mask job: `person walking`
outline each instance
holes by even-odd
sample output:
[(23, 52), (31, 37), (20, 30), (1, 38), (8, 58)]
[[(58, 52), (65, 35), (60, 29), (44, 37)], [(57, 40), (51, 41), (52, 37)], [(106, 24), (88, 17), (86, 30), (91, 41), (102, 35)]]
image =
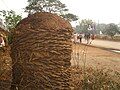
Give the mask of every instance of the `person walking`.
[(84, 37), (87, 42), (88, 45), (90, 41), (90, 33), (88, 32), (86, 32), (84, 36)]
[(95, 39), (95, 35), (93, 33), (91, 36), (92, 41), (93, 40)]
[(81, 32), (78, 36), (78, 39), (81, 44), (82, 42), (82, 37), (83, 37)]

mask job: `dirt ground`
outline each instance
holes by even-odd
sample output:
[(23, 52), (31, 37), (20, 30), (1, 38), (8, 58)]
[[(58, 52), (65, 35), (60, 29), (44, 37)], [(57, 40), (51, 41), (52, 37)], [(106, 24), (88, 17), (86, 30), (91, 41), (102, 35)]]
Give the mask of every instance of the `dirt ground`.
[(120, 53), (118, 53), (112, 52), (108, 50), (104, 50), (104, 49), (91, 46), (84, 45), (78, 44), (74, 45), (76, 44), (73, 44), (73, 51), (71, 63), (73, 65), (81, 65), (79, 66), (85, 65), (87, 67), (103, 68), (106, 68), (114, 70), (120, 71)]

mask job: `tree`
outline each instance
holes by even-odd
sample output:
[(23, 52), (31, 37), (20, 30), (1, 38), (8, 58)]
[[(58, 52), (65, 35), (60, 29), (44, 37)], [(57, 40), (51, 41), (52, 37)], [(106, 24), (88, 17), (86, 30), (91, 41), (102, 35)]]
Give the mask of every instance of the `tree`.
[(107, 25), (105, 33), (107, 34), (105, 35), (109, 35), (112, 39), (113, 37), (116, 33), (119, 33), (119, 29), (117, 25), (113, 23), (111, 23)]
[(107, 25), (103, 23), (99, 24), (96, 25), (96, 30), (97, 34), (100, 34), (101, 31), (103, 35), (104, 33), (105, 35), (106, 29), (106, 27)]
[(58, 0), (28, 0), (29, 5), (27, 6), (26, 7), (26, 11), (30, 13), (39, 12), (55, 12), (68, 11), (68, 8), (67, 10), (65, 4), (63, 4)]
[(82, 31), (79, 25), (78, 24), (75, 28), (75, 32), (77, 33), (81, 33)]
[(56, 13), (66, 19), (70, 21), (74, 21), (78, 20), (78, 17), (76, 15), (69, 13), (68, 14), (68, 9), (67, 9), (65, 4), (62, 3), (58, 0), (28, 0), (28, 6), (26, 6), (25, 11), (25, 12), (29, 12), (27, 13), (32, 14), (36, 12), (45, 12)]
[(11, 33), (14, 28), (15, 28), (18, 23), (22, 18), (22, 16), (21, 15), (17, 15), (15, 12), (15, 11), (12, 10), (8, 11), (2, 10), (1, 12), (0, 10), (0, 15), (3, 17), (5, 26), (9, 32), (10, 32), (8, 36), (7, 35), (8, 44), (11, 44), (12, 43), (12, 39), (13, 37), (12, 33)]
[(4, 19), (4, 23), (7, 29), (10, 30), (14, 28), (15, 28), (15, 27), (17, 24), (22, 18), (22, 16), (20, 15), (18, 15), (15, 13), (16, 12), (12, 10), (8, 11), (2, 10), (1, 12), (0, 10), (0, 14)]
[(69, 21), (74, 21), (78, 20), (78, 17), (76, 15), (69, 13), (68, 14), (62, 15), (61, 16)]
[(84, 33), (88, 32), (88, 27), (91, 26), (92, 28), (93, 21), (89, 19), (85, 19), (81, 20), (81, 22), (79, 24), (79, 26), (76, 26), (76, 28), (77, 32), (81, 32)]

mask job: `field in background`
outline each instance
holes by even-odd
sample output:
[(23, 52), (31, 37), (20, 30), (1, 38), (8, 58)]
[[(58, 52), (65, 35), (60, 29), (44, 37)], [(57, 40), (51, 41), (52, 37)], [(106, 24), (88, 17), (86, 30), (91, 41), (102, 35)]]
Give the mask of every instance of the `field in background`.
[(71, 82), (71, 86), (72, 90), (120, 90), (120, 54), (118, 53), (111, 52), (109, 51), (94, 47), (86, 45), (77, 44), (73, 44), (73, 50), (71, 64), (72, 64), (71, 69), (71, 78), (72, 78)]
[(77, 65), (83, 66), (85, 63), (86, 67), (92, 66), (93, 67), (105, 67), (109, 68), (113, 70), (120, 70), (120, 54), (118, 53), (111, 52), (109, 51), (94, 47), (86, 45), (78, 44), (73, 44), (73, 51), (72, 58), (71, 62), (72, 66)]

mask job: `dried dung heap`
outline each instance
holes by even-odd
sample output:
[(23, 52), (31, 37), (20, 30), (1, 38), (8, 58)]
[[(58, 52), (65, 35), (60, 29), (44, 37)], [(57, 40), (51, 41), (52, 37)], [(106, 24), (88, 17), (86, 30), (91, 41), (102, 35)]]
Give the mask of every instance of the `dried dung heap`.
[(70, 90), (69, 82), (70, 78), (70, 74), (68, 70), (71, 64), (70, 62), (71, 58), (72, 47), (70, 46), (72, 45), (71, 41), (72, 31), (73, 31), (71, 25), (66, 21), (60, 17), (55, 14), (47, 13), (36, 13), (33, 15), (31, 15), (24, 19), (18, 24), (14, 33), (14, 37), (12, 47), (11, 46), (12, 50), (11, 56), (13, 60), (14, 65), (13, 68), (13, 84), (15, 84), (11, 87), (14, 88), (16, 87), (20, 90), (66, 90)]
[[(8, 43), (4, 43), (7, 45), (3, 47), (0, 47), (0, 90), (10, 90), (11, 84), (12, 75), (10, 74), (12, 74), (11, 63), (12, 65), (12, 60), (10, 56), (10, 47), (6, 44)], [(8, 32), (1, 28), (0, 29), (0, 36), (1, 34), (4, 40), (5, 41), (6, 41), (6, 37)]]

